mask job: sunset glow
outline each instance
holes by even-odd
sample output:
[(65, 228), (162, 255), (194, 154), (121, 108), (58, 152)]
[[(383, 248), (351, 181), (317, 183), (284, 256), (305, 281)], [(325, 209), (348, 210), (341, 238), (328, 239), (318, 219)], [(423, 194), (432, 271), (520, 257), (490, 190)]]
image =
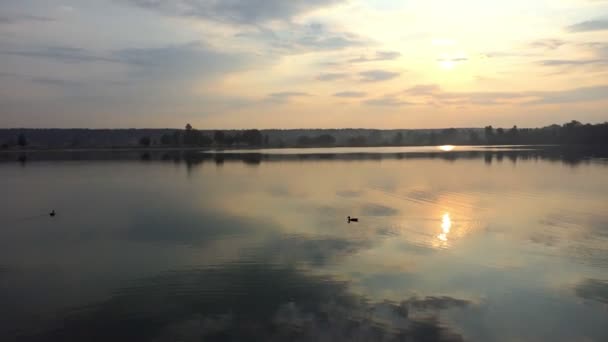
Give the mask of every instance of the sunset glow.
[(608, 21), (598, 14), (608, 13), (608, 2), (583, 0), (545, 1), (486, 1), (306, 0), (231, 1), (229, 6), (220, 1), (198, 0), (154, 1), (43, 1), (26, 0), (1, 2), (0, 35), (0, 127), (182, 127), (185, 121), (201, 128), (428, 128), (502, 126), (540, 126), (571, 121), (605, 122), (608, 97)]

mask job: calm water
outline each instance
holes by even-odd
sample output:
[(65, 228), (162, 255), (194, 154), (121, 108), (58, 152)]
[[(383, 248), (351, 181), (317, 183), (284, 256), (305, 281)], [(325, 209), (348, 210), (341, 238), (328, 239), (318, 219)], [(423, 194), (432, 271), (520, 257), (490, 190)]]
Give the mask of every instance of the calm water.
[[(71, 152), (26, 155), (4, 154), (0, 170), (0, 341), (199, 341), (203, 340), (330, 341), (398, 340), (415, 341), (608, 341), (608, 162), (590, 151), (583, 154), (559, 151), (458, 148), (449, 153), (418, 149), (326, 151), (252, 153), (102, 152), (91, 154)], [(357, 216), (361, 222), (346, 224), (346, 215)], [(59, 213), (54, 219), (45, 214), (53, 208)]]

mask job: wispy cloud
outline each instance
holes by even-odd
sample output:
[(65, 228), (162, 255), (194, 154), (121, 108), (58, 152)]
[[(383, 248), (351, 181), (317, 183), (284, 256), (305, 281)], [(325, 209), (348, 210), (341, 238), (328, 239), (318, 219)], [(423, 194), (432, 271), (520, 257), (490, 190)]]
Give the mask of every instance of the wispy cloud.
[(327, 51), (340, 50), (352, 47), (365, 46), (371, 43), (369, 40), (352, 33), (333, 29), (325, 25), (317, 23), (308, 24), (304, 25), (291, 23), (286, 26), (272, 29), (258, 26), (256, 31), (239, 33), (235, 37), (242, 38), (260, 43), (265, 44), (274, 52), (280, 54), (289, 54), (308, 53), (318, 51)]
[(287, 91), (283, 92), (279, 92), (268, 94), (267, 99), (272, 102), (278, 102), (280, 103), (288, 101), (292, 99), (293, 98), (303, 97), (307, 97), (311, 96), (311, 95), (305, 92), (293, 91)]
[(608, 65), (608, 59), (584, 59), (582, 60), (545, 60), (538, 62), (544, 66), (571, 66), (592, 65)]
[(242, 24), (253, 24), (266, 22), (274, 20), (288, 20), (298, 15), (303, 14), (321, 8), (337, 4), (345, 0), (292, 0), (288, 1), (280, 0), (234, 0), (228, 1), (206, 0), (177, 0), (169, 1), (147, 0), (120, 0), (142, 8), (153, 10), (166, 15), (188, 17)]
[(582, 32), (597, 31), (608, 30), (608, 19), (597, 19), (595, 20), (583, 21), (567, 27), (567, 30), (571, 32)]
[(437, 61), (440, 62), (447, 62), (456, 63), (469, 61), (467, 57), (449, 57), (445, 56), (447, 57), (438, 58)]
[(45, 85), (61, 87), (68, 88), (72, 88), (81, 87), (85, 85), (85, 83), (76, 81), (62, 79), (50, 78), (34, 78), (33, 77), (32, 82), (41, 84)]
[(555, 91), (535, 92), (531, 93), (539, 98), (528, 102), (526, 104), (536, 105), (537, 104), (559, 104), (584, 102), (604, 100), (608, 99), (608, 85), (601, 85), (599, 86), (578, 88), (561, 91)]
[(416, 85), (404, 91), (406, 93), (412, 95), (426, 95), (433, 94), (437, 93), (441, 91), (441, 89), (438, 85), (434, 84), (419, 84), (421, 85)]
[(33, 23), (40, 22), (52, 22), (56, 19), (49, 17), (45, 16), (31, 15), (15, 14), (13, 15), (0, 15), (0, 24), (11, 24), (27, 22)]
[(66, 63), (104, 62), (120, 62), (117, 59), (110, 57), (99, 55), (85, 49), (62, 46), (50, 46), (46, 47), (40, 47), (28, 49), (0, 50), (0, 54), (34, 58), (41, 58), (50, 59)]
[(338, 92), (332, 95), (336, 97), (351, 98), (359, 98), (367, 96), (365, 92), (353, 91), (344, 91), (342, 92)]
[(112, 52), (112, 57), (129, 67), (129, 76), (137, 80), (160, 80), (169, 81), (173, 84), (190, 80), (204, 81), (214, 79), (228, 73), (243, 70), (252, 65), (262, 65), (266, 62), (260, 58), (243, 53), (228, 53), (218, 51), (202, 42), (197, 41), (186, 43), (156, 47), (123, 49)]
[(453, 92), (443, 91), (438, 85), (418, 85), (401, 92), (400, 93), (390, 94), (380, 98), (368, 100), (363, 102), (364, 104), (378, 106), (394, 106), (392, 107), (415, 105), (432, 105), (439, 106), (462, 105), (481, 105), (485, 106), (510, 104), (513, 105), (532, 105), (573, 103), (604, 100), (608, 98), (608, 85), (603, 85), (591, 87), (583, 87), (560, 91), (539, 91), (517, 92)]
[(387, 96), (380, 98), (367, 100), (363, 102), (363, 104), (371, 106), (390, 107), (396, 107), (414, 105), (416, 104), (414, 103), (403, 100), (401, 100), (395, 97), (391, 96)]
[(320, 81), (330, 81), (348, 78), (350, 74), (346, 73), (324, 73), (317, 76), (316, 79)]
[(400, 57), (402, 53), (395, 51), (377, 51), (375, 55), (376, 56), (368, 57), (362, 56), (348, 60), (348, 62), (353, 63), (359, 63), (379, 61), (394, 60)]
[(555, 50), (561, 47), (562, 46), (567, 44), (567, 42), (563, 40), (559, 39), (540, 39), (534, 41), (529, 44), (530, 47), (548, 50)]
[(360, 80), (364, 82), (375, 82), (386, 81), (397, 77), (401, 74), (399, 72), (395, 72), (383, 70), (368, 70), (370, 71), (359, 72)]

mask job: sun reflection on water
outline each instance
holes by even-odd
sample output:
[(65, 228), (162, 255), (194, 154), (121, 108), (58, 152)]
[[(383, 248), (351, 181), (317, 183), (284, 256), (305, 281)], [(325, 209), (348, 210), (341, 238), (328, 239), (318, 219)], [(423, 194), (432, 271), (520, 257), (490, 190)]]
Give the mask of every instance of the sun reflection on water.
[(441, 241), (446, 242), (448, 241), (448, 236), (451, 230), (452, 224), (451, 218), (449, 213), (445, 213), (442, 218), (441, 229), (442, 227), (442, 233), (438, 235), (438, 237)]

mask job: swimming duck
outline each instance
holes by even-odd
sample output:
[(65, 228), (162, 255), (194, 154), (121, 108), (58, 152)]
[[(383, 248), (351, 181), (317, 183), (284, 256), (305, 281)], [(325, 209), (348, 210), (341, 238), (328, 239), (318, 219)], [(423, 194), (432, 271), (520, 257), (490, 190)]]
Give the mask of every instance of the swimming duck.
[(348, 216), (347, 218), (347, 222), (349, 223), (354, 222), (358, 222), (359, 220), (360, 219), (356, 218)]
[(49, 214), (49, 216), (54, 217), (56, 215), (55, 210), (52, 210)]

